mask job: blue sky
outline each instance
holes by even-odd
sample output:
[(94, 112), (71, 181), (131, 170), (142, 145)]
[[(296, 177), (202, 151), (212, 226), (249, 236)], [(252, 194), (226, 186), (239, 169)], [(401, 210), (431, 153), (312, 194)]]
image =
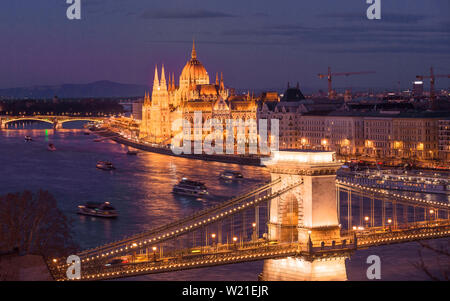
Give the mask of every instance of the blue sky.
[[(0, 36), (2, 37), (0, 88), (48, 84), (85, 83), (100, 80), (110, 80), (127, 83), (152, 84), (154, 65), (164, 63), (167, 71), (174, 72), (177, 78), (189, 56), (193, 37), (196, 41), (198, 57), (214, 78), (216, 72), (223, 71), (226, 85), (242, 89), (269, 89), (285, 87), (287, 81), (298, 82), (305, 87), (326, 89), (326, 81), (317, 78), (317, 73), (326, 71), (328, 65), (335, 71), (375, 70), (377, 74), (335, 79), (335, 87), (378, 87), (395, 88), (399, 80), (403, 87), (410, 87), (416, 75), (427, 73), (431, 64), (438, 73), (450, 73), (450, 2), (446, 0), (382, 0), (382, 20), (371, 21), (365, 17), (368, 5), (362, 0), (293, 0), (270, 1), (266, 0), (217, 1), (213, 0), (82, 0), (82, 21), (68, 21), (65, 0), (9, 0), (0, 2)], [(449, 87), (448, 79), (438, 80), (438, 86)]]

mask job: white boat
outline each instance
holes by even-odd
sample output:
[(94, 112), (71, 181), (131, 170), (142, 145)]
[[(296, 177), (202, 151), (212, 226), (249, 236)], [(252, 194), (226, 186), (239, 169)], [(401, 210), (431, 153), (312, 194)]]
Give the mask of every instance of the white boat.
[(391, 190), (397, 190), (414, 192), (425, 193), (450, 194), (450, 180), (448, 176), (436, 174), (425, 174), (421, 172), (409, 172), (393, 170), (378, 170), (376, 171), (370, 170), (358, 171), (338, 173), (338, 177), (342, 178), (353, 183), (376, 188)]
[(33, 140), (32, 137), (27, 135), (27, 136), (24, 137), (25, 141), (32, 141)]
[(188, 180), (187, 178), (182, 178), (182, 179), (179, 183), (174, 186), (172, 192), (175, 194), (189, 196), (202, 196), (208, 194), (207, 188), (206, 188), (205, 184), (201, 182)]
[(97, 202), (88, 202), (83, 205), (79, 205), (78, 208), (78, 214), (86, 215), (90, 216), (103, 217), (111, 218), (119, 216), (118, 215), (118, 213), (116, 209), (108, 202), (101, 203)]
[(115, 168), (111, 162), (105, 161), (98, 161), (96, 166), (98, 169), (107, 170), (114, 170)]
[(239, 172), (234, 171), (230, 170), (226, 170), (220, 174), (220, 178), (226, 180), (231, 180), (236, 179), (243, 178), (243, 175)]

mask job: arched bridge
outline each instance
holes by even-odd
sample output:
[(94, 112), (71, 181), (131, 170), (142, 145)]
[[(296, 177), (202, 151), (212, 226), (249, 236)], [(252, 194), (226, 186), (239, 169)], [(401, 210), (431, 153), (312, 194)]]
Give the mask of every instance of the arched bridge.
[[(335, 260), (339, 267), (356, 249), (398, 243), (450, 236), (449, 203), (431, 202), (417, 198), (411, 198), (389, 192), (372, 190), (352, 185), (343, 181), (336, 181), (336, 171), (341, 165), (335, 161), (333, 152), (276, 152), (270, 161), (265, 162), (271, 173), (271, 181), (261, 186), (254, 187), (241, 195), (181, 219), (77, 254), (81, 261), (81, 277), (77, 280), (97, 280), (117, 278), (260, 260), (276, 261), (285, 258), (301, 259), (312, 265)], [(67, 280), (66, 272), (69, 266), (64, 257), (50, 260), (49, 265), (55, 280)], [(351, 194), (357, 194), (362, 197), (354, 204)], [(356, 217), (352, 209), (356, 204), (358, 209)], [(341, 214), (347, 206), (348, 216)], [(266, 218), (267, 223), (261, 224), (261, 218)]]
[(61, 128), (64, 123), (78, 121), (101, 122), (107, 118), (103, 117), (95, 117), (73, 116), (61, 116), (39, 115), (34, 115), (32, 116), (12, 116), (0, 117), (0, 128), (3, 129), (7, 128), (7, 125), (11, 123), (25, 121), (31, 121), (42, 122), (50, 124), (56, 129)]

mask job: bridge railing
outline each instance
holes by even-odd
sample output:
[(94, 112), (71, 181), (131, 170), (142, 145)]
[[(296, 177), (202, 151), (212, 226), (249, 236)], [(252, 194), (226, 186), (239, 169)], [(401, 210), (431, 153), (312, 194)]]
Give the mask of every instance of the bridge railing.
[(437, 223), (414, 227), (414, 228), (391, 230), (386, 231), (382, 232), (368, 233), (362, 233), (356, 237), (358, 237), (358, 244), (366, 247), (371, 245), (375, 245), (393, 243), (399, 240), (404, 241), (420, 240), (424, 239), (435, 238), (440, 236), (444, 237), (448, 237), (450, 234), (450, 223), (448, 220), (447, 222)]

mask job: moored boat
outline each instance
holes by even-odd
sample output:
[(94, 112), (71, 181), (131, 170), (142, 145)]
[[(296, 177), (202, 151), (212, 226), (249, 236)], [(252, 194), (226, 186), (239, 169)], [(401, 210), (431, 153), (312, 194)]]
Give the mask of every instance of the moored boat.
[(446, 194), (450, 194), (450, 180), (448, 176), (436, 174), (428, 174), (418, 171), (414, 171), (382, 170), (366, 170), (364, 171), (344, 171), (338, 172), (338, 178), (357, 184), (369, 187), (390, 190), (396, 190), (414, 192), (423, 193)]

